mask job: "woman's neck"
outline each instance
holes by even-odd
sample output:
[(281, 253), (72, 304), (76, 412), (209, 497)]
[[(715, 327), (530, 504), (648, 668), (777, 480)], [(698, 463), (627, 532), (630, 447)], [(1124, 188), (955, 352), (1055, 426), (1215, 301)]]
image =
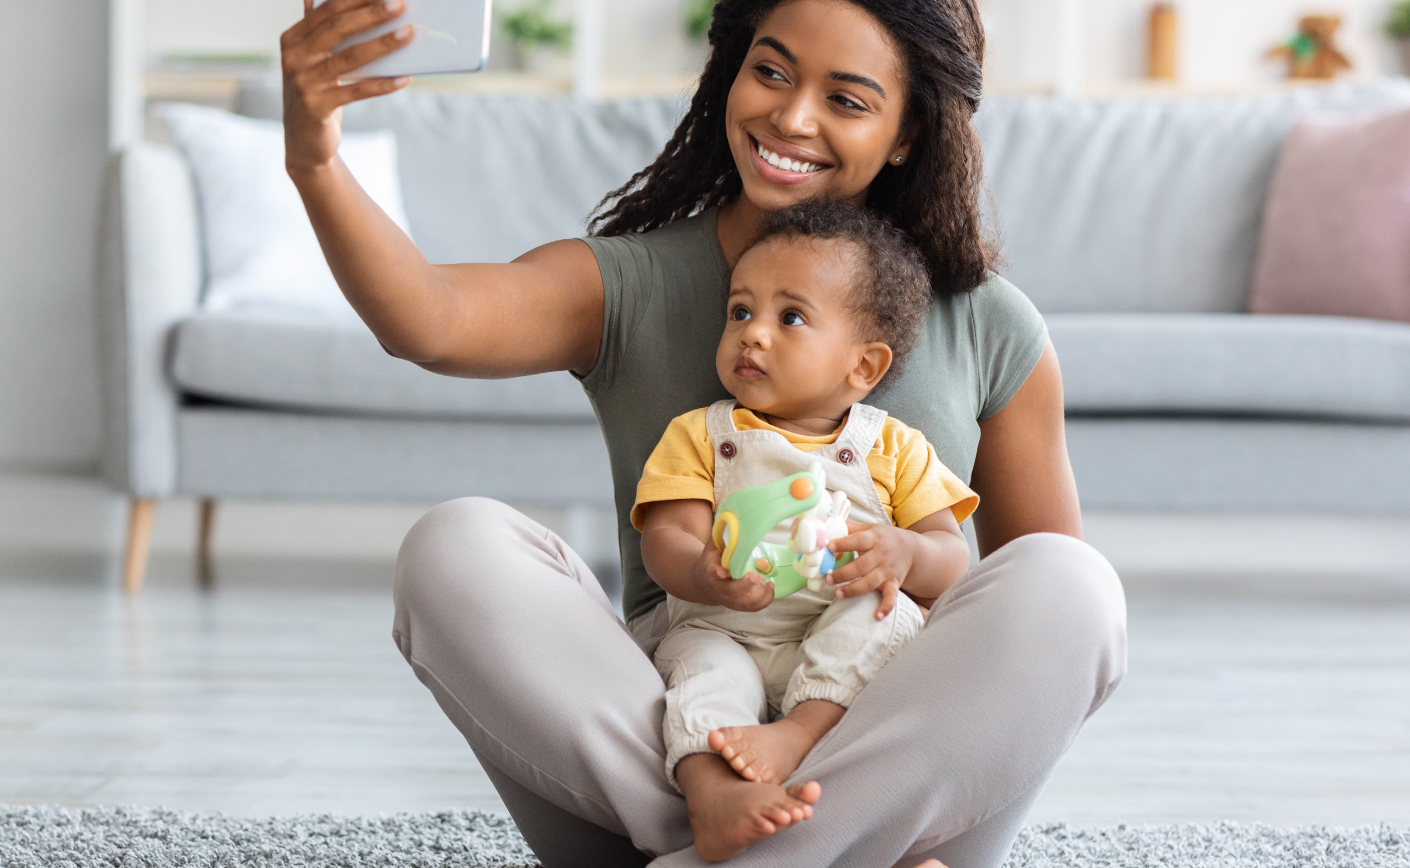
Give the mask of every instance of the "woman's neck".
[[(719, 207), (716, 218), (718, 239), (728, 268), (732, 271), (741, 256), (761, 234), (766, 213), (742, 194), (733, 201)], [(851, 198), (858, 208), (866, 207), (867, 193), (866, 189)]]
[(742, 195), (734, 201), (720, 207), (716, 218), (718, 239), (727, 265), (731, 271), (743, 254), (753, 243), (761, 233), (764, 216), (764, 212)]

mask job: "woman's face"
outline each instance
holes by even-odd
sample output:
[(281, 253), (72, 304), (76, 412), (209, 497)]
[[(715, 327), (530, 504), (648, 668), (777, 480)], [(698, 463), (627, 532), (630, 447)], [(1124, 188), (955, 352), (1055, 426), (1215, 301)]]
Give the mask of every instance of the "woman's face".
[(901, 129), (906, 99), (903, 58), (889, 35), (868, 12), (844, 0), (789, 0), (776, 8), (754, 34), (754, 41), (730, 91), (725, 117), (730, 147), (743, 182), (744, 194), (758, 208), (769, 212), (805, 200), (822, 197), (863, 199), (866, 189), (884, 165), (908, 157), (910, 146)]

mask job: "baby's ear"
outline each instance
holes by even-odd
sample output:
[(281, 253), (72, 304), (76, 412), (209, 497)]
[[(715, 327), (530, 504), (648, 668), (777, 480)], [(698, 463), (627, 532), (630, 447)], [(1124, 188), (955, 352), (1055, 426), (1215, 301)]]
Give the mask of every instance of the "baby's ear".
[(893, 360), (893, 354), (891, 348), (883, 342), (876, 341), (864, 344), (856, 364), (848, 376), (848, 384), (857, 391), (869, 392), (876, 387), (889, 369)]

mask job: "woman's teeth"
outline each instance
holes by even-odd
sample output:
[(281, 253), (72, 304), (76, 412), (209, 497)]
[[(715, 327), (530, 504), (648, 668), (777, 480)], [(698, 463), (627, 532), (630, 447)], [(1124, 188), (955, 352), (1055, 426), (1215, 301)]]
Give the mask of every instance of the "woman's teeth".
[(758, 153), (760, 157), (771, 165), (783, 171), (804, 174), (817, 171), (823, 167), (821, 165), (803, 162), (780, 156), (758, 144)]

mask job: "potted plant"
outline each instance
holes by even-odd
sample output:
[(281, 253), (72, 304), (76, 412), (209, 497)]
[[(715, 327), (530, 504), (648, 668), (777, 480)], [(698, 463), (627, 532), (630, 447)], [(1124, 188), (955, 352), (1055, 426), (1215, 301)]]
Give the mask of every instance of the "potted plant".
[(691, 71), (697, 72), (701, 70), (707, 57), (709, 48), (706, 42), (716, 0), (685, 0), (684, 9), (684, 23), (687, 40), (686, 64)]
[(1399, 0), (1392, 4), (1389, 17), (1385, 26), (1386, 31), (1398, 44), (1402, 72), (1410, 76), (1410, 0)]
[(571, 71), (571, 63), (568, 53), (572, 40), (572, 23), (552, 17), (551, 11), (552, 0), (532, 0), (503, 17), (500, 29), (513, 46), (518, 68), (531, 74), (546, 75), (568, 75)]
[(685, 23), (687, 35), (694, 40), (703, 40), (707, 35), (711, 21), (716, 0), (687, 0), (685, 12)]

